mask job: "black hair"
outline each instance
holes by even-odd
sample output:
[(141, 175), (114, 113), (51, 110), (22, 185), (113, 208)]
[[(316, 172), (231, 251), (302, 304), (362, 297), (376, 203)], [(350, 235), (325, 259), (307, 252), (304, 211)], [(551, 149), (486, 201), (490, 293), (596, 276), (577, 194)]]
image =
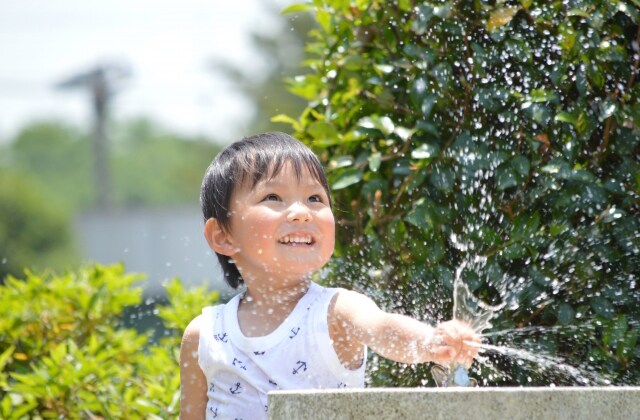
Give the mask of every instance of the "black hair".
[[(236, 188), (247, 181), (252, 188), (265, 177), (271, 178), (277, 175), (286, 163), (291, 164), (297, 178), (301, 179), (304, 168), (323, 186), (331, 206), (331, 196), (324, 169), (318, 158), (308, 147), (298, 140), (284, 133), (272, 132), (247, 137), (231, 144), (216, 156), (206, 171), (201, 187), (200, 202), (205, 223), (209, 218), (215, 218), (224, 232), (230, 232), (230, 203), (232, 195)], [(224, 274), (226, 282), (235, 289), (244, 282), (238, 269), (228, 256), (216, 253)]]

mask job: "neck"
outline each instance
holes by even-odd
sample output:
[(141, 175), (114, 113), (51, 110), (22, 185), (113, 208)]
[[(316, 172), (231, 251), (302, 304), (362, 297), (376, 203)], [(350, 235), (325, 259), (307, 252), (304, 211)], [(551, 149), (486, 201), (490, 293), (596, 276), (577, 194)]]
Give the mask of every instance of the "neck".
[(290, 286), (286, 286), (278, 288), (274, 288), (274, 286), (269, 284), (253, 284), (247, 283), (247, 290), (242, 300), (252, 306), (279, 309), (291, 308), (296, 305), (299, 300), (305, 295), (310, 285), (310, 279), (297, 282)]
[(272, 286), (265, 288), (247, 282), (247, 291), (240, 301), (238, 309), (238, 320), (241, 331), (246, 336), (252, 337), (268, 335), (278, 327), (294, 309), (300, 300), (308, 290), (311, 281), (307, 280), (295, 282), (292, 286), (284, 288), (275, 288)]

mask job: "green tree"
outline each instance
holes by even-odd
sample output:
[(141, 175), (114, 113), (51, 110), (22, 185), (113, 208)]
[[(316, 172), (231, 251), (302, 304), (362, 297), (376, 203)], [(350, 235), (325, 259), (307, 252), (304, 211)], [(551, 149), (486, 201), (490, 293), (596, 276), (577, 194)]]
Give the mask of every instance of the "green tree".
[(120, 124), (114, 129), (112, 162), (114, 178), (114, 200), (119, 207), (148, 206), (196, 205), (198, 201), (200, 184), (205, 171), (213, 158), (221, 148), (206, 138), (191, 138), (181, 137), (164, 130), (149, 120), (139, 119)]
[(256, 62), (263, 63), (259, 66), (263, 71), (256, 73), (255, 66), (239, 65), (221, 60), (214, 61), (211, 69), (220, 73), (232, 83), (237, 91), (251, 101), (255, 108), (255, 113), (247, 124), (248, 128), (245, 134), (277, 130), (287, 128), (280, 122), (270, 120), (274, 113), (293, 115), (300, 113), (306, 105), (306, 101), (288, 91), (285, 79), (294, 77), (300, 70), (299, 64), (305, 57), (305, 45), (308, 41), (307, 33), (314, 25), (313, 19), (307, 14), (294, 13), (284, 16), (279, 14), (275, 6), (266, 5), (266, 17), (274, 22), (276, 29), (256, 29), (251, 34), (253, 48), (257, 53)]
[(27, 174), (0, 168), (0, 284), (7, 274), (20, 275), (26, 267), (38, 269), (61, 269), (77, 262), (71, 233), (69, 212), (60, 199), (44, 189), (40, 183)]
[[(73, 215), (94, 205), (94, 196), (91, 167), (92, 163), (89, 136), (81, 130), (65, 123), (53, 121), (40, 121), (26, 126), (9, 145), (3, 147), (0, 171), (0, 280), (7, 274), (20, 275), (25, 268), (40, 269), (46, 267), (56, 270), (77, 262), (78, 258), (73, 245), (71, 224)], [(115, 200), (118, 207), (167, 206), (194, 205), (198, 202), (200, 181), (208, 165), (220, 148), (205, 138), (186, 138), (175, 135), (147, 120), (141, 119), (115, 125), (111, 160)]]
[[(178, 136), (147, 119), (137, 119), (113, 125), (110, 163), (112, 168), (115, 205), (119, 207), (154, 205), (180, 205), (197, 202), (201, 178), (211, 160), (221, 148), (207, 138), (193, 138)], [(82, 130), (64, 123), (43, 121), (27, 125), (8, 146), (5, 166), (28, 174), (40, 182), (41, 186), (68, 206), (69, 210), (73, 212), (91, 207), (94, 201), (91, 165), (92, 161), (89, 136)]]
[(8, 166), (28, 174), (38, 181), (49, 193), (68, 205), (69, 209), (88, 206), (92, 199), (91, 169), (89, 136), (78, 128), (59, 121), (38, 121), (24, 127), (9, 145), (7, 152), (8, 156)]
[[(637, 344), (640, 304), (637, 281), (640, 276), (640, 166), (639, 3), (635, 0), (503, 0), (420, 1), (318, 0), (289, 7), (287, 11), (311, 11), (319, 25), (307, 50), (315, 57), (306, 62), (311, 72), (291, 80), (291, 90), (309, 101), (299, 118), (279, 114), (273, 120), (290, 122), (297, 135), (315, 148), (328, 167), (339, 222), (338, 247), (330, 281), (372, 292), (385, 307), (433, 320), (451, 317), (451, 288), (458, 268), (466, 266), (460, 275), (474, 294), (487, 302), (505, 304), (487, 338), (491, 344), (511, 346), (531, 351), (539, 364), (491, 353), (489, 362), (476, 368), (475, 373), (492, 384), (602, 383), (638, 383), (640, 379), (640, 349)], [(419, 385), (430, 376), (420, 367), (405, 367), (381, 361), (371, 373), (372, 384)], [(567, 364), (544, 369), (543, 355), (560, 356)]]

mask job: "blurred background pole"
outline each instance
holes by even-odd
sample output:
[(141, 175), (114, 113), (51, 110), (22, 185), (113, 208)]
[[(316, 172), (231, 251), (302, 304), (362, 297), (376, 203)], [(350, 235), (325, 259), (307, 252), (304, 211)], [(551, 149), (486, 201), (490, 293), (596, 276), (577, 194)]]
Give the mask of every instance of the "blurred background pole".
[(99, 209), (109, 209), (113, 206), (112, 179), (110, 165), (110, 156), (109, 139), (107, 128), (111, 100), (117, 91), (121, 82), (131, 75), (128, 67), (121, 64), (109, 63), (100, 65), (88, 71), (77, 74), (57, 84), (56, 88), (64, 90), (77, 89), (86, 89), (90, 92), (93, 111), (92, 144), (93, 158), (94, 205)]
[(94, 117), (92, 135), (93, 142), (94, 168), (95, 205), (99, 208), (106, 209), (111, 208), (112, 202), (112, 190), (111, 173), (109, 161), (110, 156), (106, 126), (108, 115), (109, 96), (108, 91), (108, 82), (105, 77), (103, 69), (99, 69), (95, 72), (95, 76), (90, 80)]

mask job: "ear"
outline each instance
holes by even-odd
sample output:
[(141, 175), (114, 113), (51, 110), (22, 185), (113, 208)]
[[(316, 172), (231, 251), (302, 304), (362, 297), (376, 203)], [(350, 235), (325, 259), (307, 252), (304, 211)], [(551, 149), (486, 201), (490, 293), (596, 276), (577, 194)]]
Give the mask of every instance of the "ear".
[(235, 254), (237, 250), (233, 245), (230, 235), (223, 230), (216, 218), (209, 218), (206, 222), (204, 228), (204, 235), (211, 249), (217, 253), (222, 255), (231, 256)]

